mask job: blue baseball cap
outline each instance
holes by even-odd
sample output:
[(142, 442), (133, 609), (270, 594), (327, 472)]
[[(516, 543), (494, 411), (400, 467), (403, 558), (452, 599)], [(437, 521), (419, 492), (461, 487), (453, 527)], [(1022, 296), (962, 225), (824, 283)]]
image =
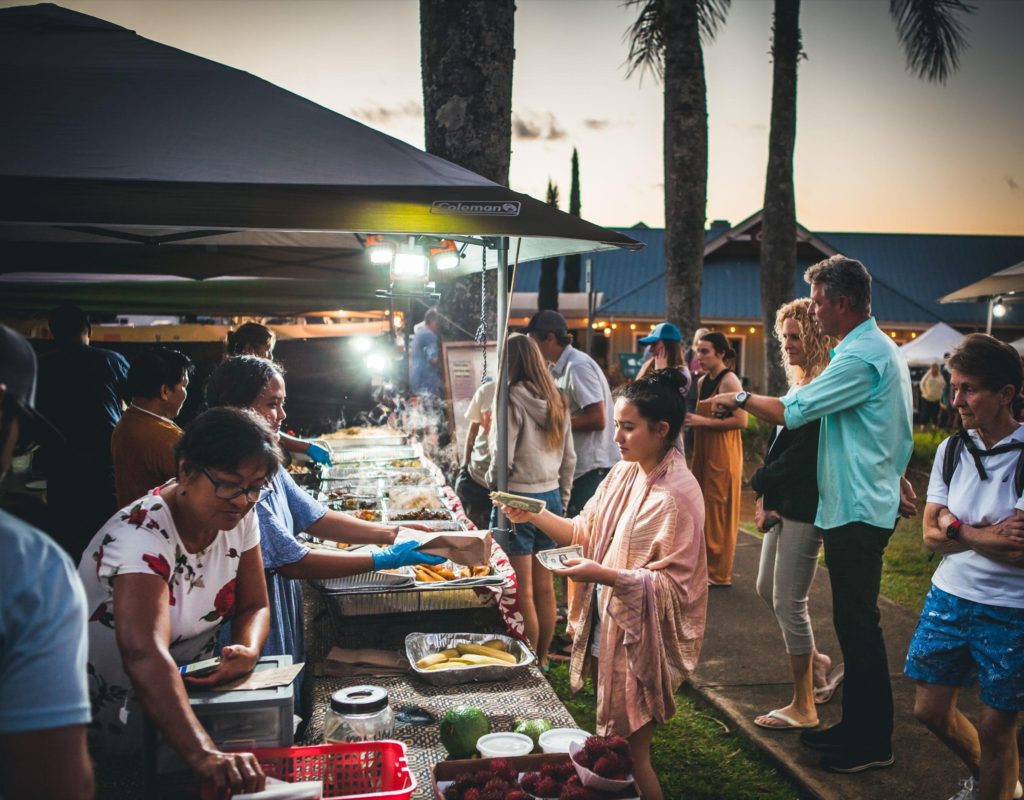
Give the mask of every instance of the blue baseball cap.
[(680, 330), (673, 324), (669, 322), (664, 322), (656, 325), (651, 334), (638, 340), (642, 344), (650, 344), (660, 340), (678, 342), (682, 340), (682, 336)]

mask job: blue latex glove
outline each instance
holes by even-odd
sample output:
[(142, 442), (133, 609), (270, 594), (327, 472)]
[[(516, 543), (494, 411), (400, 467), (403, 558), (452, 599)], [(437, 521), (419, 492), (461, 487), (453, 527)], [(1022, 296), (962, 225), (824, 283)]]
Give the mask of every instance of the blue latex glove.
[(331, 457), (331, 451), (326, 447), (315, 442), (310, 442), (305, 452), (314, 462), (329, 466), (332, 464)]
[(419, 543), (413, 540), (408, 540), (398, 544), (386, 547), (372, 556), (375, 571), (383, 569), (394, 569), (399, 567), (420, 564), (436, 565), (445, 562), (445, 558), (438, 556), (419, 552), (417, 548)]

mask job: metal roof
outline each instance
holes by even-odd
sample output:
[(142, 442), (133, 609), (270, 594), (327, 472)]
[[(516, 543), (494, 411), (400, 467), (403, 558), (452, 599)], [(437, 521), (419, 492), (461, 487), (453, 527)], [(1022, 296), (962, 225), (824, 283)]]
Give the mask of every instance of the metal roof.
[[(1024, 236), (861, 233), (816, 233), (817, 237), (846, 255), (862, 260), (873, 275), (873, 313), (884, 323), (930, 325), (940, 321), (968, 325), (985, 323), (986, 305), (979, 303), (938, 304), (939, 297), (1024, 259)], [(661, 318), (664, 314), (664, 229), (625, 228), (617, 230), (648, 245), (640, 252), (613, 251), (588, 255), (593, 262), (595, 289), (603, 292), (607, 300), (597, 311), (602, 316)], [(701, 316), (709, 320), (760, 320), (760, 267), (757, 259), (723, 258), (713, 254), (707, 258), (704, 269)], [(541, 262), (521, 263), (516, 280), (516, 291), (537, 291)], [(814, 260), (801, 258), (794, 273), (794, 297), (807, 295), (808, 289), (801, 275)], [(1024, 308), (1011, 308), (1005, 323), (1024, 322)]]

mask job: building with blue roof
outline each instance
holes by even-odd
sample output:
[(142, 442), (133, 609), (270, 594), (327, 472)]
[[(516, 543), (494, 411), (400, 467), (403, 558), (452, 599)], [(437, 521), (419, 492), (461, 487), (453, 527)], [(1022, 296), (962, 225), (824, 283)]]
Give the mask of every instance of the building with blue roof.
[[(806, 296), (810, 288), (802, 281), (805, 268), (837, 252), (863, 261), (873, 276), (873, 312), (881, 327), (902, 344), (941, 320), (963, 332), (985, 330), (987, 307), (984, 303), (939, 304), (938, 298), (1024, 259), (1024, 236), (812, 232), (798, 225), (798, 260), (793, 275), (793, 297)], [(636, 341), (664, 318), (664, 230), (640, 225), (619, 230), (647, 246), (639, 252), (611, 251), (589, 255), (597, 301), (592, 320), (588, 317), (584, 298), (561, 294), (560, 309), (580, 337), (589, 334), (591, 352), (615, 373), (618, 354), (642, 350)], [(735, 226), (716, 220), (707, 231), (701, 304), (702, 324), (723, 331), (732, 339), (739, 355), (737, 369), (757, 389), (763, 382), (763, 333), (761, 320), (759, 246), (762, 215), (760, 211)], [(528, 317), (535, 309), (541, 262), (519, 264), (515, 282), (512, 315)], [(1024, 306), (1012, 306), (993, 333), (1009, 341), (1024, 333)]]

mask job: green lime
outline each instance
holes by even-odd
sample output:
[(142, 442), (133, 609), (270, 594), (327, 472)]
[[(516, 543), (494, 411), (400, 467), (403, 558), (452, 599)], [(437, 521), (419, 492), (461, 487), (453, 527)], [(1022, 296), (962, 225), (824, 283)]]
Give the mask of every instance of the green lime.
[(514, 728), (515, 733), (523, 734), (529, 736), (534, 742), (534, 752), (540, 752), (539, 737), (545, 732), (554, 728), (548, 720), (542, 719), (521, 720)]

